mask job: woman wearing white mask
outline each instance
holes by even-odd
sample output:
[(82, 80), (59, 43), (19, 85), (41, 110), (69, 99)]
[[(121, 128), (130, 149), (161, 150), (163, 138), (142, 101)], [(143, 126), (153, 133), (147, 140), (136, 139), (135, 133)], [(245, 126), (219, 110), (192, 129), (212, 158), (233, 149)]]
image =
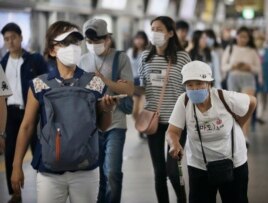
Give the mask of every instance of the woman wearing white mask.
[[(183, 79), (182, 83), (186, 86), (186, 93), (179, 97), (169, 120), (169, 126), (167, 132), (167, 140), (170, 146), (170, 153), (172, 157), (177, 159), (183, 155), (183, 151), (182, 147), (178, 142), (185, 124), (187, 127), (187, 140), (185, 148), (186, 153), (189, 177), (189, 187), (190, 191), (189, 198), (189, 203), (216, 203), (216, 195), (218, 190), (223, 203), (247, 203), (248, 170), (247, 157), (247, 151), (243, 134), (242, 127), (251, 116), (256, 106), (256, 98), (245, 94), (223, 90), (219, 90), (210, 86), (213, 81), (211, 67), (200, 61), (193, 61), (183, 67), (182, 72)], [(231, 169), (226, 172), (222, 171), (213, 177), (211, 165), (216, 163), (221, 164), (220, 168)]]
[(169, 177), (177, 196), (178, 201), (180, 201), (180, 189), (179, 176), (177, 162), (168, 156), (166, 164), (165, 157), (165, 132), (168, 126), (168, 120), (178, 97), (185, 91), (183, 86), (181, 84), (182, 78), (181, 71), (182, 67), (190, 61), (189, 55), (183, 51), (176, 34), (175, 23), (170, 17), (164, 16), (160, 16), (151, 21), (151, 29), (150, 38), (152, 45), (151, 49), (143, 52), (139, 68), (140, 80), (140, 86), (139, 91), (145, 91), (146, 102), (145, 109), (152, 111), (156, 111), (161, 91), (164, 84), (164, 80), (169, 66), (170, 71), (168, 75), (168, 79), (165, 92), (160, 110), (160, 120), (157, 132), (153, 135), (148, 135), (148, 142), (155, 175), (155, 186), (158, 202), (163, 203), (169, 203), (169, 198), (167, 186), (167, 176)]
[[(41, 135), (37, 144), (32, 163), (33, 168), (37, 170), (37, 203), (65, 203), (68, 197), (71, 203), (83, 203), (94, 202), (96, 199), (96, 190), (98, 177), (97, 168), (97, 164), (92, 165), (91, 160), (84, 157), (78, 162), (78, 166), (74, 169), (66, 169), (61, 163), (56, 171), (46, 161), (48, 154), (43, 152), (48, 146), (42, 142), (44, 139), (44, 129), (50, 121), (49, 139), (45, 142), (52, 142), (53, 151), (57, 158), (54, 162), (61, 161), (65, 158), (65, 162), (71, 159), (71, 157), (66, 158), (66, 150), (75, 155), (81, 148), (75, 147), (78, 139), (82, 139), (81, 134), (86, 134), (85, 139), (90, 140), (95, 134), (89, 132), (93, 129), (99, 128), (105, 130), (111, 122), (111, 112), (115, 103), (110, 96), (104, 96), (100, 102), (96, 102), (103, 96), (105, 89), (105, 85), (101, 79), (93, 74), (86, 73), (81, 69), (76, 66), (81, 54), (80, 44), (83, 37), (79, 31), (77, 26), (68, 22), (58, 21), (50, 26), (46, 35), (46, 44), (45, 53), (50, 60), (51, 66), (48, 73), (32, 80), (30, 86), (28, 93), (28, 98), (24, 117), (18, 134), (15, 157), (13, 163), (12, 186), (15, 193), (20, 194), (24, 183), (24, 178), (22, 166), (23, 161), (33, 129), (36, 117), (40, 115), (41, 121)], [(66, 107), (58, 110), (48, 117), (47, 104), (48, 96), (52, 91), (54, 93), (58, 89), (60, 93), (73, 92), (75, 89), (80, 90), (80, 98), (83, 92), (86, 98), (90, 98), (90, 103), (88, 99), (82, 101), (93, 109), (98, 109), (94, 110), (88, 122), (93, 119), (96, 119), (91, 126), (83, 132), (79, 131), (81, 126), (72, 126), (74, 133), (64, 131), (67, 122), (71, 123), (83, 116), (81, 112), (85, 112), (86, 116), (87, 109), (82, 109), (75, 105), (79, 99), (74, 99), (79, 97), (70, 96), (62, 102), (66, 101), (69, 109), (73, 109), (72, 112), (80, 112), (76, 115), (73, 114), (66, 117)], [(73, 142), (63, 143), (71, 134), (73, 137)], [(73, 166), (76, 163), (69, 163), (69, 168)], [(57, 124), (57, 132), (52, 131)], [(71, 98), (73, 105), (68, 105)], [(84, 86), (78, 85), (84, 81)], [(49, 106), (55, 106), (55, 102), (54, 104)], [(62, 96), (57, 97), (62, 99)], [(50, 117), (54, 118), (51, 121)], [(98, 149), (98, 142), (96, 144)]]

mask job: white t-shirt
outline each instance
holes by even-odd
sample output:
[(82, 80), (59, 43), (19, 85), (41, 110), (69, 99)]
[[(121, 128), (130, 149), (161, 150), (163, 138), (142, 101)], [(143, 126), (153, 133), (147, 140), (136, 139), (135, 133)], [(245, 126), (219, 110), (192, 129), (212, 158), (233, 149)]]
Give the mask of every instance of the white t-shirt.
[[(234, 120), (231, 114), (226, 109), (218, 95), (217, 89), (213, 88), (210, 90), (211, 104), (211, 108), (202, 114), (196, 106), (196, 111), (204, 149), (207, 161), (214, 161), (227, 158), (231, 158), (231, 132), (233, 126), (234, 128), (234, 157), (233, 161), (235, 167), (239, 167), (247, 161), (247, 151), (244, 136), (241, 128)], [(185, 148), (186, 148), (187, 164), (200, 169), (206, 170), (201, 148), (200, 140), (196, 128), (196, 122), (194, 116), (193, 104), (189, 101), (185, 108), (185, 92), (178, 99), (175, 105), (174, 109), (170, 118), (169, 123), (179, 128), (183, 129), (186, 123), (187, 129), (187, 140)], [(244, 116), (247, 112), (249, 108), (249, 96), (245, 94), (223, 90), (223, 93), (225, 100), (231, 111), (239, 116)]]
[(15, 59), (10, 56), (7, 63), (6, 70), (6, 75), (8, 79), (13, 95), (8, 98), (7, 103), (9, 105), (19, 105), (23, 108), (24, 108), (24, 104), (22, 92), (21, 79), (21, 66), (23, 63), (23, 59), (22, 57), (18, 58)]
[(12, 91), (11, 90), (8, 82), (4, 72), (1, 65), (0, 66), (0, 96), (8, 96), (12, 95)]

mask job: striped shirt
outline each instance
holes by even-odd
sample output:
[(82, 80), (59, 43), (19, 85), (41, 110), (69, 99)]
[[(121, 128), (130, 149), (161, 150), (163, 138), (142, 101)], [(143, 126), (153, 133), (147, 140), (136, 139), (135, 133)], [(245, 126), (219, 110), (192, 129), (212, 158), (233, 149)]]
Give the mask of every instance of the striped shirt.
[[(146, 100), (145, 109), (152, 111), (156, 111), (164, 81), (165, 76), (168, 65), (168, 63), (165, 58), (165, 57), (157, 55), (153, 56), (150, 62), (145, 62), (145, 60), (149, 54), (149, 50), (145, 50), (142, 55), (139, 67), (140, 80), (141, 86), (145, 87), (145, 94)], [(181, 73), (182, 67), (186, 64), (191, 61), (190, 57), (186, 52), (182, 51), (177, 51), (177, 63), (171, 65), (169, 77), (160, 111), (160, 123), (167, 124), (170, 116), (173, 110), (175, 104), (178, 98), (181, 94), (185, 92), (185, 88), (182, 84), (182, 77)]]

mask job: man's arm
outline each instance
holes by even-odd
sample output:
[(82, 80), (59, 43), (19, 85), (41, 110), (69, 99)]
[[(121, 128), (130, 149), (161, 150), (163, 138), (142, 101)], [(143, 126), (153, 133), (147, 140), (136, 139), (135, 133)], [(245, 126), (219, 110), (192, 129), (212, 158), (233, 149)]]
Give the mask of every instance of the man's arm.
[(101, 78), (111, 91), (117, 94), (128, 94), (129, 96), (133, 95), (134, 91), (133, 75), (132, 72), (130, 61), (128, 57), (124, 52), (120, 53), (119, 57), (118, 66), (119, 64), (118, 71), (120, 72), (119, 76), (118, 81), (113, 81), (110, 79), (104, 77), (101, 73), (97, 72), (96, 75), (100, 77), (102, 77)]
[(102, 78), (102, 79), (109, 89), (113, 92), (117, 94), (129, 94), (127, 95), (132, 96), (134, 92), (134, 83), (131, 81), (126, 81), (128, 80), (120, 81), (122, 80), (116, 81), (116, 82), (104, 77), (104, 76), (99, 75), (100, 73), (95, 74), (97, 75)]
[(97, 103), (97, 125), (99, 129), (103, 131), (107, 130), (110, 126), (112, 122), (112, 112), (114, 108), (115, 103), (116, 105), (116, 100), (111, 97), (112, 96), (106, 95), (102, 98), (102, 100)]

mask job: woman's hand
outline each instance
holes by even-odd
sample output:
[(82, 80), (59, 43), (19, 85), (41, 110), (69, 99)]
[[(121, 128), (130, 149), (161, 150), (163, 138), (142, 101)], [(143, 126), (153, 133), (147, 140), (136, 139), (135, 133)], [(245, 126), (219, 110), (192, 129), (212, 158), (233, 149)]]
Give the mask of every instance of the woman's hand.
[(118, 103), (118, 99), (113, 98), (112, 96), (106, 95), (103, 97), (102, 98), (100, 102), (100, 107), (103, 112), (112, 112), (114, 110), (114, 106)]
[(238, 63), (234, 65), (233, 64), (232, 70), (237, 70), (241, 71), (250, 72), (251, 70), (251, 69), (250, 65), (247, 64), (243, 62), (240, 62)]
[(166, 136), (166, 140), (168, 143), (170, 147), (169, 153), (171, 157), (181, 160), (183, 156), (183, 149), (179, 142), (181, 136), (182, 130), (182, 129), (175, 126), (171, 124), (169, 124), (169, 126), (167, 130)]
[(183, 150), (182, 146), (178, 143), (175, 145), (171, 145), (170, 148), (169, 153), (172, 158), (176, 159), (181, 160), (183, 156)]
[(13, 167), (13, 169), (11, 179), (12, 187), (13, 189), (15, 194), (21, 194), (21, 188), (25, 187), (24, 186), (24, 174), (22, 168), (22, 166), (17, 166), (19, 167)]

